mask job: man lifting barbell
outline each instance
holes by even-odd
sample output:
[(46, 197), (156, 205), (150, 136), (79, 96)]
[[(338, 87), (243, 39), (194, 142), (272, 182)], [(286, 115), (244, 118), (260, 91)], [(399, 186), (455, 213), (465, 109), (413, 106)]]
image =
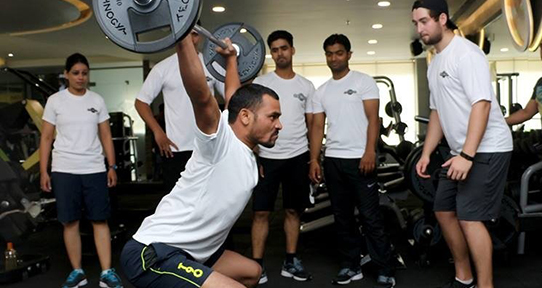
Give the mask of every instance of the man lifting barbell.
[[(182, 79), (192, 103), (197, 125), (195, 150), (182, 177), (172, 191), (162, 199), (154, 214), (146, 218), (139, 229), (122, 251), (121, 262), (129, 281), (137, 287), (229, 287), (256, 286), (262, 270), (257, 263), (237, 253), (222, 248), (228, 232), (242, 212), (258, 179), (257, 165), (252, 150), (258, 144), (272, 148), (282, 127), (278, 119), (281, 113), (277, 94), (270, 89), (256, 84), (252, 84), (241, 87), (237, 71), (236, 52), (228, 38), (228, 50), (218, 49), (225, 57), (227, 64), (225, 97), (227, 110), (220, 114), (217, 103), (207, 87), (202, 65), (188, 36), (177, 45), (177, 51)], [(224, 187), (229, 188), (225, 194)]]

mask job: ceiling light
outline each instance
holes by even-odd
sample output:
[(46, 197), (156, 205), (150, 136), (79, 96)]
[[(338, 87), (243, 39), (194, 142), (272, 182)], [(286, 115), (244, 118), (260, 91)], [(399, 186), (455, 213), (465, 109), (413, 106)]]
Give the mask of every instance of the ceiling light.
[(373, 24), (372, 27), (374, 29), (379, 29), (383, 28), (383, 25), (378, 23), (377, 24)]
[(245, 28), (241, 28), (240, 31), (240, 33), (246, 33), (247, 31), (247, 29)]
[(368, 51), (367, 54), (370, 55), (374, 55), (377, 53), (374, 51)]
[(375, 39), (370, 39), (372, 40), (368, 40), (368, 44), (376, 44), (379, 42)]
[(14, 57), (14, 54), (13, 53), (9, 53), (8, 56), (9, 57)]
[(216, 6), (212, 8), (212, 11), (215, 12), (220, 13), (225, 11), (226, 10), (225, 7), (220, 6)]
[(383, 7), (387, 7), (391, 5), (392, 4), (388, 1), (380, 1), (379, 3), (378, 1), (378, 6)]
[(502, 52), (507, 52), (510, 50), (507, 48), (503, 48), (499, 50)]
[(272, 57), (272, 56), (268, 54), (266, 55), (265, 56), (266, 59), (271, 59)]

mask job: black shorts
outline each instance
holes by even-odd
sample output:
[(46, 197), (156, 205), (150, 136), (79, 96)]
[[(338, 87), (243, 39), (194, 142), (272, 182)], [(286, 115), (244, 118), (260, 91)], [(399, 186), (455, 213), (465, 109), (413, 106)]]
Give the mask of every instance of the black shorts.
[(100, 221), (107, 220), (110, 216), (111, 210), (110, 206), (109, 191), (107, 185), (107, 173), (105, 172), (90, 174), (74, 174), (58, 172), (51, 172), (51, 185), (56, 199), (57, 217), (61, 223), (65, 223), (80, 220), (84, 211), (86, 219), (93, 221)]
[(137, 287), (158, 288), (166, 287), (185, 288), (190, 288), (201, 287), (213, 271), (212, 267), (224, 253), (223, 246), (216, 252), (204, 264), (195, 261), (193, 257), (182, 249), (177, 248), (161, 243), (153, 243), (147, 246), (131, 238), (126, 244), (121, 254), (121, 266), (130, 283)]
[(264, 178), (260, 176), (258, 184), (254, 189), (253, 198), (253, 211), (273, 211), (279, 188), (279, 184), (282, 184), (283, 209), (292, 209), (300, 211), (310, 206), (310, 201), (309, 197), (310, 191), (310, 181), (308, 177), (308, 171), (309, 151), (298, 156), (288, 159), (282, 159), (278, 160), (259, 157), (259, 163), (263, 168)]
[(163, 176), (164, 188), (168, 194), (175, 185), (180, 178), (180, 175), (185, 169), (187, 162), (191, 157), (193, 151), (183, 151), (181, 152), (173, 152), (173, 157), (169, 158), (163, 157)]
[(447, 178), (448, 169), (442, 169), (440, 175), (434, 203), (434, 211), (455, 211), (459, 220), (474, 221), (486, 221), (498, 218), (506, 181), (511, 154), (511, 152), (506, 152), (502, 153), (477, 153), (474, 159), (473, 164), (465, 181), (454, 181)]

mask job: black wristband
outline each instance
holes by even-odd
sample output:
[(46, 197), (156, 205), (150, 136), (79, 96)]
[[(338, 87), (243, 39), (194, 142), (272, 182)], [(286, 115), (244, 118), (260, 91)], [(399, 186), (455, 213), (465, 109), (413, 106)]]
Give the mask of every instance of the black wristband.
[(460, 152), (460, 156), (467, 160), (472, 162), (474, 159), (474, 157), (468, 155), (462, 151)]

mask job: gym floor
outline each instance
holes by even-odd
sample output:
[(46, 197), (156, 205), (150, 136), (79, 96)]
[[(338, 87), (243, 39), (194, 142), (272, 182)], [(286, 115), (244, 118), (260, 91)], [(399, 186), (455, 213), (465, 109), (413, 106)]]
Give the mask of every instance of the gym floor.
[[(338, 258), (335, 252), (335, 239), (332, 227), (327, 227), (301, 235), (298, 252), (305, 266), (314, 275), (310, 282), (299, 282), (279, 276), (284, 254), (284, 238), (282, 228), (283, 215), (280, 211), (272, 214), (270, 229), (265, 261), (269, 282), (260, 286), (285, 288), (296, 287), (338, 287), (331, 284), (331, 280), (338, 271)], [(37, 232), (33, 233), (25, 240), (15, 244), (19, 255), (30, 254), (45, 254), (50, 257), (51, 267), (49, 271), (43, 274), (31, 277), (24, 281), (10, 284), (6, 286), (11, 288), (34, 287), (47, 288), (60, 286), (71, 269), (64, 250), (61, 225), (55, 221), (42, 226)], [(508, 288), (542, 288), (542, 235), (528, 234), (526, 255), (520, 256), (514, 254), (496, 253), (494, 263), (495, 287)], [(435, 246), (431, 252), (431, 264), (423, 269), (416, 262), (417, 257), (402, 234), (392, 234), (392, 240), (397, 250), (403, 258), (407, 268), (398, 270), (396, 276), (398, 283), (397, 287), (437, 287), (453, 278), (453, 268), (445, 245)], [(119, 193), (117, 214), (111, 222), (112, 227), (118, 227), (118, 223), (123, 223), (125, 231), (113, 244), (113, 265), (118, 268), (120, 252), (127, 238), (135, 232), (144, 217), (152, 212), (162, 195), (158, 194), (143, 195), (130, 187), (130, 194)], [(232, 231), (231, 236), (234, 250), (245, 255), (250, 256), (250, 234), (251, 216), (250, 203)], [(85, 287), (98, 287), (100, 267), (94, 251), (92, 236), (83, 236), (83, 265), (90, 283)], [(363, 267), (364, 279), (347, 285), (351, 287), (373, 287), (375, 283), (374, 269), (368, 264)], [(132, 287), (120, 272), (126, 287)], [(141, 189), (143, 190), (152, 189), (153, 185)]]

